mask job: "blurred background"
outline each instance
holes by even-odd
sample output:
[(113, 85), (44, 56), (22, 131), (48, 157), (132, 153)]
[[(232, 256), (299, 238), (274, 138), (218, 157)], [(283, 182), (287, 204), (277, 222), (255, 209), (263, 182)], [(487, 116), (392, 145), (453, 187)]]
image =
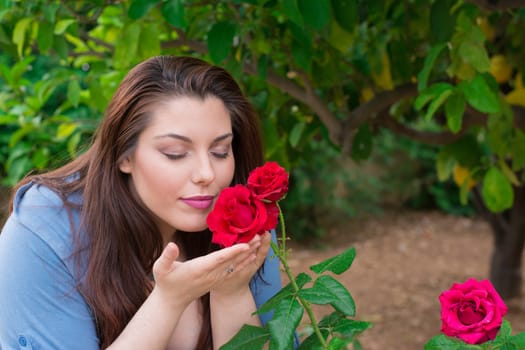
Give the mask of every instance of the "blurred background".
[(28, 172), (42, 172), (56, 167), (80, 154), (91, 138), (118, 83), (132, 66), (144, 59), (158, 54), (191, 55), (225, 67), (239, 82), (260, 116), (267, 160), (276, 160), (291, 172), (291, 190), (282, 205), (291, 239), (293, 269), (299, 271), (349, 246), (358, 248), (354, 266), (341, 278), (357, 302), (357, 317), (375, 324), (360, 337), (364, 349), (421, 349), (428, 338), (439, 333), (439, 306), (437, 298), (441, 291), (469, 277), (490, 279), (512, 309), (511, 315), (515, 331), (525, 331), (525, 317), (522, 313), (522, 255), (525, 239), (525, 191), (523, 187), (525, 160), (525, 95), (523, 71), (525, 67), (525, 5), (520, 1), (402, 0), (239, 0), (221, 1), (171, 0), (79, 1), (33, 0), (0, 0), (0, 223), (4, 220), (11, 187)]

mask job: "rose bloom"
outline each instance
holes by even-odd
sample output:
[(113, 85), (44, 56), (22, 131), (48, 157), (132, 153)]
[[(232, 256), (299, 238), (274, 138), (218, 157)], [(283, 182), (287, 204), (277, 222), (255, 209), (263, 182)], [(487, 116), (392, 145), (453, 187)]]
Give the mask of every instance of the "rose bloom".
[(266, 162), (264, 165), (253, 170), (250, 174), (247, 181), (247, 186), (254, 194), (258, 198), (262, 200), (275, 202), (283, 198), (288, 191), (288, 175), (284, 168), (282, 168), (277, 162)]
[(252, 192), (245, 185), (236, 185), (236, 186), (223, 189), (218, 198), (213, 209), (207, 217), (207, 223), (209, 228), (212, 232), (212, 242), (224, 247), (229, 247), (236, 243), (244, 243), (248, 242), (257, 234), (262, 234), (276, 226), (279, 212), (277, 206), (273, 203), (265, 203), (253, 196)]
[(469, 344), (480, 344), (495, 338), (500, 328), (504, 316), (508, 310), (505, 304), (490, 282), (487, 280), (478, 281), (471, 278), (462, 284), (454, 283), (450, 289), (442, 293), (439, 297), (441, 305), (441, 315), (442, 325), (441, 330), (445, 335), (459, 338)]

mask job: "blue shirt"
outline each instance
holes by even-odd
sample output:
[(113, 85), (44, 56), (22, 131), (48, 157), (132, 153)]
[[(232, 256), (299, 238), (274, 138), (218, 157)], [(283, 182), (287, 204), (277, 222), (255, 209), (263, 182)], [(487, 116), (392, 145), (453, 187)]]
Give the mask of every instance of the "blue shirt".
[[(44, 186), (28, 184), (18, 190), (15, 196), (13, 212), (7, 220), (0, 236), (0, 350), (15, 349), (100, 349), (94, 322), (89, 306), (75, 287), (78, 281), (71, 256), (73, 252), (70, 219), (61, 199), (52, 191)], [(255, 277), (250, 285), (257, 307), (261, 305), (278, 291), (281, 287), (279, 260), (275, 258), (271, 259), (274, 254), (271, 250), (266, 259), (262, 275), (263, 282)], [(72, 219), (77, 228), (79, 221), (79, 211), (73, 211)], [(266, 323), (271, 315), (260, 315), (262, 324)], [(79, 195), (74, 201), (82, 201)]]

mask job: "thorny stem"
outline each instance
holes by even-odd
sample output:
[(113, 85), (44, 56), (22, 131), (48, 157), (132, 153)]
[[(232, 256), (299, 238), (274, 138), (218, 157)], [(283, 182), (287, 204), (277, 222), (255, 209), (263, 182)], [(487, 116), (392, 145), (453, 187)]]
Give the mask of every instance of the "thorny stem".
[(271, 246), (275, 254), (282, 264), (285, 272), (288, 277), (300, 303), (307, 313), (310, 320), (311, 325), (323, 349), (328, 349), (328, 346), (318, 326), (316, 318), (314, 313), (309, 302), (303, 299), (297, 295), (300, 289), (298, 286), (290, 268), (287, 261), (286, 240), (286, 229), (285, 225), (284, 216), (280, 207), (276, 202), (279, 210), (279, 216), (281, 232), (281, 243), (279, 247), (272, 241)]

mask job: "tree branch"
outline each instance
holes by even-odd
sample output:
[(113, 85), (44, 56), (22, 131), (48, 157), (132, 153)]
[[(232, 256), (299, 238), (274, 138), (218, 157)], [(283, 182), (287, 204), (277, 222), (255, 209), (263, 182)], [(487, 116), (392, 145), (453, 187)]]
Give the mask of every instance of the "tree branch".
[(525, 6), (523, 0), (466, 0), (472, 3), (483, 9), (491, 11), (502, 11), (519, 8)]
[[(307, 89), (304, 89), (292, 81), (282, 77), (270, 70), (268, 70), (266, 78), (269, 83), (274, 86), (310, 107), (318, 116), (321, 121), (328, 129), (332, 142), (338, 144), (340, 143), (341, 123), (330, 110), (325, 102), (319, 96), (315, 94), (311, 88)], [(248, 74), (257, 75), (257, 67), (253, 64), (246, 64), (244, 69)]]
[(161, 44), (162, 49), (171, 48), (178, 48), (182, 46), (188, 46), (191, 50), (196, 52), (200, 54), (207, 54), (208, 52), (207, 46), (202, 42), (189, 39), (184, 31), (178, 28), (175, 28), (176, 33), (177, 31), (178, 38), (174, 40), (168, 41)]

